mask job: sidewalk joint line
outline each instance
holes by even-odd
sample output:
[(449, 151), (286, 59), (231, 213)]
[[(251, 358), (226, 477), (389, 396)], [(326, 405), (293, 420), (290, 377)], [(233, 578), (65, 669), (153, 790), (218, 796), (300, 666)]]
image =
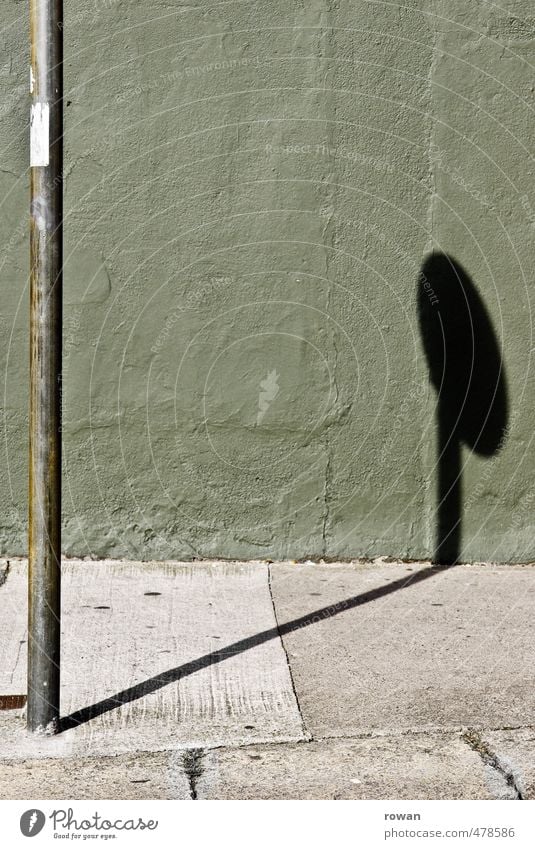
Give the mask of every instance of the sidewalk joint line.
[(196, 748), (192, 749), (187, 749), (183, 752), (182, 759), (184, 771), (189, 784), (190, 794), (192, 800), (198, 800), (198, 790), (197, 792), (198, 781), (204, 772), (203, 763), (205, 752), (203, 748)]
[(481, 757), (484, 762), (501, 775), (514, 794), (514, 798), (518, 800), (523, 800), (524, 798), (519, 779), (510, 767), (500, 759), (497, 753), (493, 752), (488, 743), (482, 738), (481, 733), (472, 728), (464, 730), (461, 737), (467, 745)]
[(271, 601), (276, 628), (280, 642), (286, 661), (289, 676), (301, 724), (304, 741), (309, 742), (313, 740), (313, 736), (308, 730), (306, 726), (300, 704), (292, 670), (288, 654), (281, 631), (274, 598), (272, 584), (271, 564), (267, 564), (267, 577), (268, 589)]
[(0, 572), (0, 587), (1, 587), (6, 584), (10, 571), (10, 561), (6, 559), (5, 564), (6, 564), (4, 569)]

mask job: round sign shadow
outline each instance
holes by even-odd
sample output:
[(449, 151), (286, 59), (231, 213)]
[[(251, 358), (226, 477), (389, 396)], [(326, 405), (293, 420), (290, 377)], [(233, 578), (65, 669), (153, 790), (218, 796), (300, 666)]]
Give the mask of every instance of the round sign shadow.
[(470, 277), (460, 264), (446, 254), (433, 254), (425, 260), (418, 282), (418, 311), (423, 345), (428, 364), (430, 379), (437, 393), (437, 508), (435, 562), (450, 565), (460, 561), (462, 554), (462, 520), (463, 516), (461, 447), (463, 443), (472, 451), (487, 458), (499, 450), (505, 439), (508, 415), (507, 391), (501, 350), (486, 309)]
[(418, 285), (418, 311), (423, 344), (428, 364), (431, 380), (438, 394), (439, 414), (448, 424), (450, 438), (463, 442), (473, 451), (483, 456), (490, 456), (498, 451), (505, 436), (508, 416), (507, 392), (502, 353), (489, 316), (479, 294), (467, 272), (450, 256), (441, 253), (430, 255), (423, 265)]

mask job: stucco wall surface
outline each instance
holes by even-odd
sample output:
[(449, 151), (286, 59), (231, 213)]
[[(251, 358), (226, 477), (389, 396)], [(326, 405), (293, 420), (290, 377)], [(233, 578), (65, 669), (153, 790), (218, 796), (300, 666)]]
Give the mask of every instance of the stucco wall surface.
[[(81, 0), (65, 4), (65, 180), (64, 549), (69, 555), (141, 558), (289, 558), (391, 555), (416, 559), (434, 555), (437, 520), (437, 393), (430, 379), (418, 315), (418, 284), (421, 265), (432, 251), (453, 257), (469, 276), (488, 314), (501, 355), (506, 389), (503, 434), (490, 456), (460, 445), (462, 480), (462, 559), (535, 560), (532, 339), (531, 307), (535, 253), (535, 200), (533, 168), (535, 17), (529, 0), (366, 2), (362, 0), (232, 0), (228, 2)], [(26, 552), (28, 321), (28, 60), (26, 3), (0, 0), (0, 316), (3, 389), (1, 425), (0, 551), (14, 555)]]

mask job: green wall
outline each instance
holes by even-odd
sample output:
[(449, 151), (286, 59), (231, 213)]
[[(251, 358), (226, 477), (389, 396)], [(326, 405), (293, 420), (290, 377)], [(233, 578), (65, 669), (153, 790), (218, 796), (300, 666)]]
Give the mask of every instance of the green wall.
[[(462, 559), (535, 560), (532, 333), (531, 310), (535, 238), (533, 165), (535, 17), (529, 0), (494, 3), (445, 0), (406, 3), (321, 0), (237, 0), (233, 2), (80, 0), (66, 4), (65, 307), (64, 423), (64, 549), (67, 554), (140, 558), (374, 556), (429, 557), (434, 551), (437, 473), (436, 394), (430, 382), (418, 322), (417, 283), (422, 261), (433, 250), (453, 255), (474, 281), (503, 350), (510, 418), (500, 449), (486, 458), (463, 449)], [(3, 397), (0, 508), (1, 551), (14, 555), (26, 552), (28, 327), (28, 60), (26, 3), (1, 0), (0, 114), (0, 264)]]

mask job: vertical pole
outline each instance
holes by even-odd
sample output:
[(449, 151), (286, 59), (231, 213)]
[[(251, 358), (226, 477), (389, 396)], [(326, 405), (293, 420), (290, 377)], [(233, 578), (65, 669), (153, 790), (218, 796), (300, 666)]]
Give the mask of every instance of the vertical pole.
[(29, 730), (52, 734), (59, 730), (60, 648), (61, 456), (62, 252), (63, 82), (63, 0), (30, 0), (31, 93), (30, 150), (31, 195), (30, 249), (31, 253), (30, 286), (30, 436), (29, 479), (28, 693), (27, 724)]

